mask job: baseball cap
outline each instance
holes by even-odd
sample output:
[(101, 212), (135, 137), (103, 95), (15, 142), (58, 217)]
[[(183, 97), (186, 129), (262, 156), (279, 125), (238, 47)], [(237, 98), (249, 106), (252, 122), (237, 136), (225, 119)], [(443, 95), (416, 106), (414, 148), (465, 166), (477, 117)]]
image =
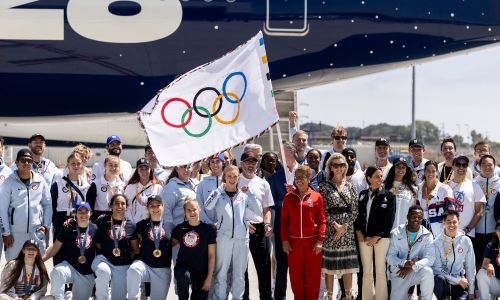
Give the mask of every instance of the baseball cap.
[(210, 156), (210, 160), (214, 159), (218, 159), (222, 162), (226, 161), (225, 160), (225, 158), (223, 154), (221, 153), (217, 153), (219, 154), (216, 154), (211, 157)]
[(33, 155), (32, 151), (27, 148), (22, 148), (24, 149), (19, 150), (16, 157), (16, 161), (23, 157), (27, 157), (33, 159)]
[(344, 149), (343, 149), (341, 153), (343, 156), (347, 156), (349, 154), (353, 154), (355, 158), (356, 156), (356, 151), (352, 148), (348, 147)]
[(151, 202), (156, 201), (161, 203), (162, 205), (163, 203), (162, 199), (160, 195), (152, 195), (148, 197), (147, 202), (147, 204), (148, 206)]
[(456, 156), (453, 160), (453, 164), (454, 164), (461, 160), (465, 160), (468, 165), (469, 163), (469, 158), (467, 156), (463, 155), (460, 155)]
[(375, 141), (375, 146), (385, 145), (386, 146), (390, 146), (390, 145), (389, 141), (385, 138), (380, 138)]
[(249, 152), (251, 151), (243, 153), (241, 157), (241, 161), (253, 160), (258, 161), (258, 159), (255, 154), (254, 152)]
[(112, 135), (108, 137), (106, 143), (106, 145), (108, 145), (113, 142), (117, 141), (121, 143), (121, 140), (119, 136), (115, 135)]
[(395, 157), (392, 162), (393, 165), (398, 165), (396, 164), (402, 163), (407, 164), (407, 163), (404, 157), (400, 156), (399, 157)]
[(76, 205), (76, 211), (80, 210), (81, 208), (85, 208), (89, 211), (92, 211), (89, 203), (87, 202), (82, 202)]
[(37, 134), (33, 134), (29, 139), (30, 144), (34, 139), (39, 138), (40, 138), (45, 142), (46, 140), (44, 136), (42, 134), (36, 133)]
[(409, 147), (411, 148), (413, 146), (418, 146), (425, 147), (424, 142), (419, 139), (412, 139), (409, 143)]
[(141, 159), (137, 160), (136, 165), (137, 168), (141, 166), (146, 166), (151, 167), (150, 161), (148, 159), (144, 158), (139, 158)]
[(38, 250), (39, 250), (39, 246), (37, 242), (35, 240), (31, 239), (30, 240), (26, 240), (23, 245), (22, 248), (23, 249), (24, 249), (29, 246), (33, 246), (34, 247)]

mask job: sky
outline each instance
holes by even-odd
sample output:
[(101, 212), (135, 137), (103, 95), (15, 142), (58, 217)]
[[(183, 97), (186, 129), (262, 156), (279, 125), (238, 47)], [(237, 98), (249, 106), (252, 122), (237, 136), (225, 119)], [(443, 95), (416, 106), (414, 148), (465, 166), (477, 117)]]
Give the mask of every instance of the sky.
[[(500, 47), (499, 46), (416, 65), (416, 105), (415, 114), (416, 120), (428, 120), (451, 136), (458, 134), (463, 136), (465, 142), (470, 142), (470, 131), (475, 130), (493, 141), (500, 141)], [(321, 122), (330, 125), (335, 125), (364, 127), (384, 122), (393, 125), (407, 125), (411, 124), (412, 67), (407, 67), (346, 80), (298, 91), (298, 111), (300, 124), (310, 122)]]

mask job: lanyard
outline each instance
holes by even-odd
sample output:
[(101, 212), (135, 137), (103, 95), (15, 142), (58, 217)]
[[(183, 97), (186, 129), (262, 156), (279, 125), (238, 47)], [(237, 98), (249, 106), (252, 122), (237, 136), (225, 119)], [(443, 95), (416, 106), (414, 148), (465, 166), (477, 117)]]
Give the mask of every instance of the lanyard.
[(31, 274), (26, 273), (26, 265), (24, 265), (23, 268), (23, 275), (24, 273), (23, 279), (23, 283), (24, 293), (25, 295), (29, 295), (32, 293), (30, 293), (33, 283), (35, 270), (35, 266), (33, 264), (33, 268)]
[[(447, 249), (446, 249), (444, 253), (446, 263), (447, 265), (449, 255), (450, 255), (453, 245), (454, 239), (455, 238), (451, 238), (450, 244), (449, 245)], [(446, 240), (446, 236), (444, 236), (443, 241), (443, 245), (445, 244)], [(444, 250), (444, 247), (443, 248)]]
[(163, 223), (163, 217), (160, 221), (158, 228), (159, 229), (155, 231), (155, 227), (153, 222), (151, 219), (151, 230), (154, 242), (155, 248), (155, 249), (159, 249)]
[(118, 244), (122, 234), (124, 228), (126, 224), (126, 220), (122, 220), (119, 231), (118, 230), (118, 235), (117, 235), (113, 221), (113, 219), (111, 216), (111, 225), (113, 236), (114, 247), (117, 248), (118, 248)]
[(80, 256), (84, 256), (85, 248), (86, 250), (86, 244), (87, 238), (89, 231), (89, 227), (91, 226), (87, 226), (85, 233), (83, 236), (83, 239), (80, 233), (80, 229), (78, 225), (78, 223), (76, 227), (78, 236), (79, 246)]

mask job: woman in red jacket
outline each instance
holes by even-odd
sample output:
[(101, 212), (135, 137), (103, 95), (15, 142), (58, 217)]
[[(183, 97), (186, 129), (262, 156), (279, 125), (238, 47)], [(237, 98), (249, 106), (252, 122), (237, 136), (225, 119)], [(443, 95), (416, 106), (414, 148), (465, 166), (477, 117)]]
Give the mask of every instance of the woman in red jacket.
[(281, 237), (283, 244), (283, 249), (288, 255), (288, 260), (290, 279), (293, 293), (296, 300), (307, 300), (318, 299), (319, 293), (321, 274), (322, 252), (322, 245), (326, 228), (326, 220), (323, 199), (321, 195), (310, 188), (309, 185), (312, 174), (312, 170), (306, 166), (299, 166), (295, 172), (295, 183), (296, 189), (285, 196), (283, 203), (281, 219)]

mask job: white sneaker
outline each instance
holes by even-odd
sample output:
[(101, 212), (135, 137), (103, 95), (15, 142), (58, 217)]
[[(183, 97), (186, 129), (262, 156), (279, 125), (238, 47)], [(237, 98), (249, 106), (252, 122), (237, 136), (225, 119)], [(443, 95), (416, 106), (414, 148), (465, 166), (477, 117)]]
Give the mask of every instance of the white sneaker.
[(408, 300), (418, 300), (418, 296), (414, 293), (412, 294), (408, 294)]
[(72, 292), (70, 291), (66, 291), (64, 294), (64, 299), (67, 300), (71, 300), (72, 298)]

